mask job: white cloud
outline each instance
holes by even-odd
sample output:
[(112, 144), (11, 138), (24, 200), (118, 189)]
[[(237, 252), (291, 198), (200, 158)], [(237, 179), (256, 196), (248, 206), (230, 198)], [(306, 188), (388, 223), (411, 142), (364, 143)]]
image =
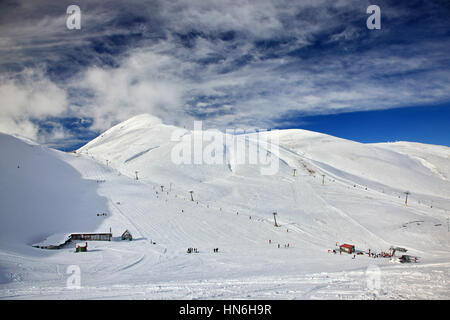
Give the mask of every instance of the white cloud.
[[(149, 112), (161, 117), (166, 123), (190, 126), (195, 115), (205, 117), (205, 125), (223, 128), (230, 125), (271, 127), (276, 125), (280, 115), (295, 111), (307, 114), (318, 114), (360, 110), (372, 110), (423, 103), (432, 103), (440, 99), (449, 98), (450, 84), (441, 81), (447, 72), (434, 70), (422, 72), (428, 61), (421, 57), (400, 57), (392, 55), (382, 59), (377, 51), (344, 56), (328, 61), (326, 65), (312, 65), (308, 62), (299, 61), (296, 57), (288, 57), (260, 60), (257, 53), (253, 55), (253, 61), (243, 66), (231, 68), (229, 72), (220, 72), (225, 67), (241, 56), (255, 49), (252, 45), (232, 50), (220, 40), (200, 38), (193, 51), (180, 45), (173, 39), (130, 51), (126, 57), (119, 61), (120, 68), (88, 68), (74, 85), (91, 91), (94, 97), (89, 107), (82, 109), (81, 115), (95, 117), (94, 129), (108, 129), (114, 123), (143, 112)], [(196, 61), (209, 55), (227, 53), (223, 60), (217, 63), (205, 64)], [(400, 77), (396, 74), (421, 72), (418, 76)], [(382, 78), (394, 75), (396, 83)]]
[(59, 87), (43, 75), (42, 71), (26, 69), (13, 79), (6, 76), (0, 77), (0, 130), (6, 133), (13, 134), (20, 134), (32, 139), (37, 139), (38, 126), (30, 120), (41, 120), (51, 116), (59, 116), (67, 110), (67, 99), (65, 90)]
[(115, 122), (124, 120), (134, 115), (145, 112), (163, 116), (167, 113), (174, 112), (182, 103), (181, 95), (183, 90), (181, 78), (175, 77), (179, 67), (171, 57), (138, 50), (122, 61), (119, 68), (105, 68), (91, 67), (81, 74), (72, 85), (81, 89), (90, 91), (94, 96), (89, 105), (81, 109), (81, 115), (94, 118), (93, 128), (103, 130), (108, 128)]
[[(383, 26), (383, 33), (369, 34), (365, 25), (365, 9), (368, 4), (357, 1), (255, 1), (227, 0), (217, 1), (184, 1), (157, 1), (154, 6), (146, 7), (138, 1), (132, 4), (104, 1), (107, 10), (92, 5), (82, 10), (82, 32), (69, 34), (65, 28), (65, 13), (45, 16), (41, 21), (27, 20), (2, 26), (1, 46), (0, 57), (3, 63), (26, 63), (37, 51), (55, 61), (70, 48), (82, 48), (75, 60), (93, 56), (90, 66), (74, 67), (72, 77), (61, 82), (51, 79), (39, 68), (26, 70), (16, 75), (6, 74), (0, 77), (0, 130), (12, 133), (18, 132), (33, 138), (37, 137), (38, 128), (31, 120), (49, 117), (68, 116), (94, 118), (92, 130), (105, 130), (115, 123), (145, 111), (161, 117), (166, 123), (191, 126), (193, 118), (204, 117), (206, 126), (222, 128), (229, 126), (269, 127), (277, 125), (280, 116), (293, 113), (316, 114), (361, 110), (369, 110), (439, 102), (450, 99), (449, 70), (441, 67), (445, 62), (448, 42), (429, 42), (424, 38), (412, 43), (394, 43), (370, 50), (348, 50), (347, 44), (363, 35), (370, 44), (370, 37), (381, 37), (387, 34), (389, 28)], [(142, 30), (148, 36), (136, 45), (116, 54), (96, 53), (89, 45), (92, 38), (102, 40), (105, 35), (128, 35), (132, 31), (116, 23), (115, 17), (124, 11), (129, 17), (151, 15)], [(320, 35), (325, 35), (324, 44), (337, 47), (333, 50), (316, 51), (312, 49)], [(57, 124), (48, 139), (64, 138), (68, 133)], [(399, 19), (406, 14), (396, 10), (383, 8), (383, 16)], [(345, 29), (341, 27), (347, 18), (361, 20), (361, 28), (350, 23)], [(218, 34), (233, 31), (235, 36), (225, 41)], [(259, 47), (256, 43), (262, 40), (272, 41), (276, 44)], [(67, 95), (69, 89), (77, 89), (78, 95)], [(180, 39), (180, 33), (188, 38), (189, 46)], [(110, 67), (101, 62), (105, 57), (111, 60)], [(189, 31), (197, 31), (190, 38)], [(28, 3), (29, 9), (36, 8)], [(295, 51), (301, 54), (288, 54)]]

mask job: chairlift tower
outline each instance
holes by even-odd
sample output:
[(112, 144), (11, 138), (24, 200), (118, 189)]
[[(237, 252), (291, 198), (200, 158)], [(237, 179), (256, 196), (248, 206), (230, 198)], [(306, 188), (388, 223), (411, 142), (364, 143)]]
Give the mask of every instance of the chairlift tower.
[(139, 180), (138, 177), (138, 171), (135, 171), (135, 180)]
[(408, 195), (411, 193), (408, 191), (404, 192), (405, 196), (406, 194), (405, 201), (405, 206), (407, 206)]
[(274, 226), (277, 227), (278, 227), (277, 221), (276, 220), (277, 212), (273, 212), (274, 220)]
[(194, 201), (193, 196), (194, 191), (189, 191), (191, 197), (191, 201)]

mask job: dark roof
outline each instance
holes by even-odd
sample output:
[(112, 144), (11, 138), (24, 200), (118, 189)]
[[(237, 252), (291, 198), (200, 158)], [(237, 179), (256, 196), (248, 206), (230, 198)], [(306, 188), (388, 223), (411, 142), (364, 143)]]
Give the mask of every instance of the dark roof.
[(112, 235), (112, 233), (72, 233), (71, 235), (73, 236), (74, 235)]

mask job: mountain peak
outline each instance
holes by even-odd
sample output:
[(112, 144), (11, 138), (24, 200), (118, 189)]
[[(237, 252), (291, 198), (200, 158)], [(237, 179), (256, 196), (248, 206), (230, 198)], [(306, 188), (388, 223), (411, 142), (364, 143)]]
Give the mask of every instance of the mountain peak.
[(157, 125), (162, 124), (162, 120), (159, 118), (153, 115), (147, 113), (143, 113), (135, 116), (118, 124), (117, 126), (121, 126), (140, 127), (144, 127), (153, 126)]

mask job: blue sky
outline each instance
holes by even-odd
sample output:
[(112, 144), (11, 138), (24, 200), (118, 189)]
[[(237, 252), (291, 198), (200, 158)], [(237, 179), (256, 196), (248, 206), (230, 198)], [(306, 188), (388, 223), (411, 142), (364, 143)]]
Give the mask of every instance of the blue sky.
[[(399, 108), (371, 111), (342, 113), (329, 115), (307, 116), (299, 116), (297, 121), (294, 117), (293, 122), (298, 121), (303, 129), (324, 133), (343, 138), (365, 143), (409, 141), (431, 144), (450, 146), (449, 120), (450, 118), (450, 103), (434, 106), (426, 106)], [(297, 124), (289, 128), (298, 128)]]
[[(450, 119), (450, 6), (448, 1), (274, 1), (264, 0), (254, 1), (232, 0), (212, 1), (194, 0), (152, 1), (79, 0), (75, 1), (23, 1), (2, 1), (0, 7), (0, 131), (24, 135), (47, 145), (63, 149), (70, 149), (81, 145), (115, 124), (139, 113), (152, 113), (168, 124), (192, 127), (194, 120), (204, 120), (204, 128), (300, 128), (322, 132), (362, 142), (375, 142), (405, 140), (450, 146), (450, 135), (446, 127)], [(81, 30), (67, 30), (66, 25), (66, 8), (73, 3), (79, 5), (82, 15)], [(375, 4), (381, 8), (381, 30), (367, 30), (367, 6)]]

